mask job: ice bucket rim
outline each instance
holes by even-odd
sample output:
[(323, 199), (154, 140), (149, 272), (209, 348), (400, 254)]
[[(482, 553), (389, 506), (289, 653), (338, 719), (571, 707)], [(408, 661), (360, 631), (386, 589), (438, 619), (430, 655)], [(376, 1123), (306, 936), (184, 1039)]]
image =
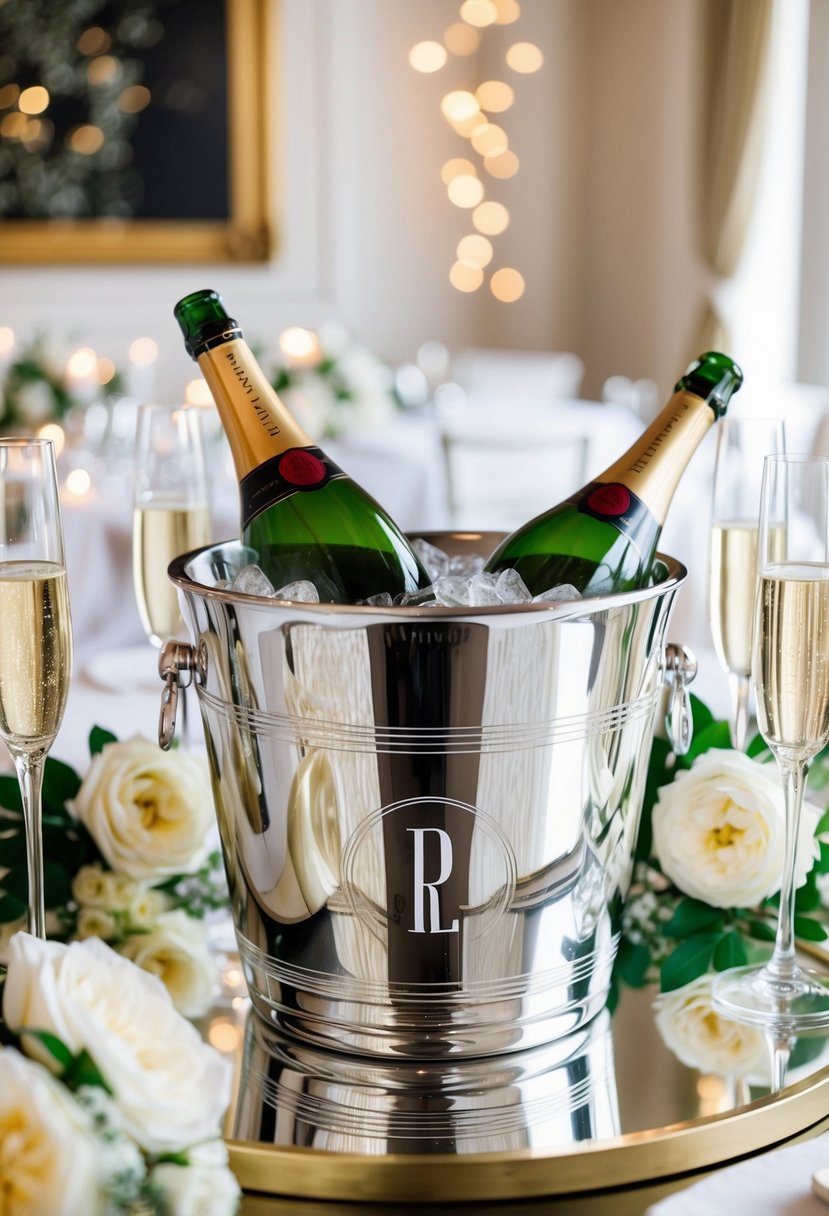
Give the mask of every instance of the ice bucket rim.
[[(185, 592), (221, 602), (273, 608), (298, 608), (320, 616), (353, 612), (364, 617), (387, 616), (390, 612), (400, 619), (427, 617), (432, 620), (444, 618), (459, 619), (470, 616), (529, 615), (550, 615), (560, 618), (622, 607), (665, 594), (679, 587), (687, 578), (687, 569), (679, 560), (658, 551), (654, 558), (665, 567), (665, 577), (645, 588), (604, 596), (561, 602), (448, 607), (361, 605), (330, 603), (308, 603), (240, 593), (198, 582), (188, 574), (188, 568), (195, 559), (207, 553), (238, 552), (246, 547), (237, 538), (213, 543), (178, 556), (168, 565), (168, 576), (175, 586)], [(455, 551), (491, 553), (505, 534), (499, 532), (459, 530), (426, 530), (410, 533), (410, 539), (418, 537), (439, 547), (454, 547)]]

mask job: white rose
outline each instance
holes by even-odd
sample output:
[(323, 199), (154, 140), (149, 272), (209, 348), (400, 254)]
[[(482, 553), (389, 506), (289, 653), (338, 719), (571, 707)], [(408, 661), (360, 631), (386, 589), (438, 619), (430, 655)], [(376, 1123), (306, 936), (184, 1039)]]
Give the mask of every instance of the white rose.
[(236, 1177), (226, 1168), (193, 1164), (187, 1166), (165, 1163), (155, 1167), (151, 1175), (151, 1182), (160, 1189), (166, 1212), (171, 1216), (232, 1216), (237, 1210), (241, 1193)]
[(149, 928), (155, 923), (159, 916), (169, 908), (169, 899), (164, 893), (142, 885), (138, 889), (134, 898), (127, 910), (129, 923), (132, 928)]
[(57, 1082), (38, 1064), (26, 1059), (13, 1049), (0, 1050), (0, 1210), (10, 1216), (76, 1216), (80, 1213), (95, 1216), (103, 1210), (102, 1184), (98, 1171), (97, 1144), (88, 1119), (64, 1087)]
[[(12, 939), (3, 1003), (4, 1018), (11, 1029), (19, 1033), (28, 1028), (51, 1031), (75, 1053), (86, 1048), (111, 1089), (126, 1133), (150, 1153), (175, 1152), (193, 1143), (217, 1136), (230, 1096), (231, 1064), (203, 1041), (191, 1023), (178, 1014), (163, 984), (95, 938), (65, 945), (20, 933)], [(56, 1064), (35, 1039), (26, 1049), (52, 1068)]]
[(711, 992), (713, 976), (708, 973), (679, 989), (658, 996), (654, 1003), (655, 1023), (664, 1042), (682, 1063), (692, 1068), (724, 1077), (741, 1077), (759, 1084), (769, 1084), (769, 1057), (767, 1043), (761, 1028), (728, 1019), (715, 1010)]
[[(778, 766), (761, 764), (734, 750), (713, 749), (699, 756), (689, 770), (679, 773), (672, 783), (662, 787), (653, 810), (653, 845), (663, 871), (682, 892), (711, 905), (722, 907), (752, 907), (781, 888), (785, 840), (785, 809)], [(803, 884), (819, 850), (814, 834), (820, 814), (819, 809), (805, 802), (800, 819), (795, 880), (797, 887)]]
[(106, 885), (106, 905), (111, 912), (123, 912), (129, 909), (144, 888), (132, 878), (124, 874), (115, 872), (110, 872), (105, 875)]
[(108, 889), (107, 876), (99, 865), (88, 865), (80, 868), (73, 879), (72, 884), (72, 893), (75, 900), (80, 906), (103, 908), (107, 906), (108, 898)]
[(214, 821), (212, 794), (205, 760), (200, 756), (180, 751), (164, 752), (152, 741), (137, 737), (127, 741), (109, 743), (94, 758), (72, 807), (77, 818), (86, 826), (111, 868), (137, 880), (194, 872), (204, 863), (209, 851), (208, 833)]
[(155, 975), (163, 982), (179, 1012), (187, 1017), (198, 1017), (206, 1013), (212, 1003), (218, 988), (218, 973), (216, 963), (208, 947), (205, 923), (188, 915), (183, 911), (178, 910), (161, 914), (149, 932), (128, 937), (119, 951), (145, 971)]
[[(4, 967), (7, 963), (10, 943), (13, 937), (19, 932), (26, 931), (28, 919), (27, 913), (18, 920), (0, 924), (0, 962)], [(58, 937), (64, 932), (64, 927), (54, 912), (46, 909), (45, 920), (45, 932), (47, 937)]]
[(82, 907), (78, 913), (74, 937), (80, 940), (96, 937), (106, 940), (115, 937), (118, 931), (118, 925), (115, 917), (102, 908), (90, 907)]

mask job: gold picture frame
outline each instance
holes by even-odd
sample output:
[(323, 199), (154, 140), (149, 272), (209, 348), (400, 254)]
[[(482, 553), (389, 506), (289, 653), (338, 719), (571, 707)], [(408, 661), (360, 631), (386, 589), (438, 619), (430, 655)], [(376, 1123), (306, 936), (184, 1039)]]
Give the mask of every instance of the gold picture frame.
[(262, 262), (270, 258), (275, 244), (270, 210), (269, 121), (273, 99), (270, 93), (269, 49), (275, 0), (225, 0), (226, 29), (227, 121), (228, 216), (221, 219), (6, 219), (0, 221), (0, 264), (46, 264)]

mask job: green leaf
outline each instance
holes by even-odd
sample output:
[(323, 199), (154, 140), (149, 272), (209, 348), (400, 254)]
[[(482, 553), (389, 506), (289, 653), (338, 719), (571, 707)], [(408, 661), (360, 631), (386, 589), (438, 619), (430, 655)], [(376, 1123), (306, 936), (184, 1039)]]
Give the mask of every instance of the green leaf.
[(44, 766), (43, 787), (43, 803), (51, 808), (63, 808), (66, 802), (75, 798), (81, 786), (81, 779), (73, 768), (61, 761), (49, 756)]
[(25, 898), (21, 900), (15, 896), (10, 894), (2, 894), (0, 897), (0, 924), (7, 924), (18, 920), (26, 914), (27, 910), (27, 902)]
[(4, 773), (0, 778), (0, 806), (14, 812), (19, 816), (23, 815), (22, 801), (19, 785), (16, 777)]
[(821, 905), (820, 893), (817, 887), (816, 874), (814, 868), (808, 875), (806, 881), (795, 891), (795, 907), (797, 911), (802, 912), (812, 911)]
[(94, 726), (90, 732), (89, 741), (90, 756), (96, 756), (108, 743), (117, 742), (117, 736), (99, 726)]
[(737, 932), (729, 930), (721, 936), (715, 948), (713, 956), (713, 964), (716, 970), (722, 971), (732, 967), (744, 965), (748, 961), (748, 957), (745, 945)]
[(623, 982), (632, 988), (639, 988), (644, 986), (647, 981), (647, 975), (651, 960), (649, 948), (643, 943), (632, 943), (624, 937), (620, 943), (617, 958), (617, 965), (618, 973)]
[(25, 864), (27, 854), (25, 833), (22, 829), (0, 835), (0, 869), (11, 869), (19, 865)]
[(764, 753), (770, 753), (767, 743), (758, 732), (750, 742), (746, 750), (746, 754), (752, 759), (756, 758)]
[(814, 869), (819, 873), (825, 873), (829, 872), (829, 842), (819, 841), (819, 856), (814, 865)]
[(25, 864), (11, 870), (0, 878), (0, 892), (13, 896), (26, 903), (28, 899), (28, 883), (27, 870)]
[(810, 917), (798, 916), (796, 915), (794, 919), (794, 929), (796, 937), (808, 941), (823, 941), (829, 936), (825, 927), (819, 922)]
[(26, 1029), (25, 1034), (39, 1041), (64, 1071), (72, 1066), (74, 1056), (70, 1049), (64, 1042), (51, 1032), (40, 1030), (30, 1030)]
[(677, 906), (671, 918), (665, 926), (663, 931), (668, 937), (685, 938), (705, 930), (713, 931), (721, 929), (724, 923), (724, 911), (691, 898), (683, 898)]
[(828, 832), (829, 832), (829, 810), (826, 810), (819, 820), (815, 830), (815, 836), (819, 837)]
[(109, 1095), (113, 1092), (86, 1049), (82, 1049), (71, 1061), (61, 1076), (61, 1080), (73, 1091), (85, 1086), (92, 1086), (104, 1089)]
[(660, 969), (660, 983), (661, 991), (666, 992), (682, 987), (706, 972), (709, 968), (715, 948), (720, 938), (718, 933), (700, 933), (686, 939), (662, 962)]
[(703, 731), (715, 721), (713, 713), (703, 701), (694, 693), (690, 693), (690, 701), (692, 713), (694, 735)]
[(752, 938), (762, 941), (773, 942), (776, 937), (776, 930), (774, 926), (767, 922), (755, 919), (748, 922), (746, 926), (746, 930)]

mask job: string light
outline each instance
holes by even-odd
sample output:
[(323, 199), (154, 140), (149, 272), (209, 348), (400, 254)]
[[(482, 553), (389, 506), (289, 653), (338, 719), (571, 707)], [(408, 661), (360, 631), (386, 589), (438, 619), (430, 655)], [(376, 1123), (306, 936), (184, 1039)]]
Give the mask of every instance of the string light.
[[(465, 293), (475, 292), (484, 282), (484, 270), (495, 257), (491, 238), (504, 232), (511, 221), (506, 205), (488, 196), (488, 185), (480, 176), (475, 161), (463, 155), (445, 161), (440, 172), (450, 203), (471, 213), (475, 231), (459, 240), (456, 260), (449, 270), (449, 281), (454, 288)], [(472, 90), (464, 88), (446, 91), (440, 101), (441, 112), (449, 125), (481, 157), (482, 167), (492, 184), (515, 177), (521, 167), (519, 157), (511, 147), (506, 128), (492, 120), (492, 115), (506, 113), (515, 103), (515, 90), (505, 79), (486, 79)], [(459, 13), (461, 19), (444, 29), (442, 44), (429, 39), (415, 44), (409, 52), (409, 63), (417, 72), (434, 72), (444, 67), (450, 54), (461, 57), (475, 54), (482, 42), (481, 32), (494, 25), (506, 26), (516, 22), (522, 13), (518, 0), (462, 0)], [(514, 41), (506, 51), (506, 65), (521, 76), (539, 71), (545, 57), (539, 46), (527, 41)], [(491, 274), (489, 284), (493, 297), (506, 304), (520, 299), (526, 289), (523, 275), (514, 267), (502, 267)]]

